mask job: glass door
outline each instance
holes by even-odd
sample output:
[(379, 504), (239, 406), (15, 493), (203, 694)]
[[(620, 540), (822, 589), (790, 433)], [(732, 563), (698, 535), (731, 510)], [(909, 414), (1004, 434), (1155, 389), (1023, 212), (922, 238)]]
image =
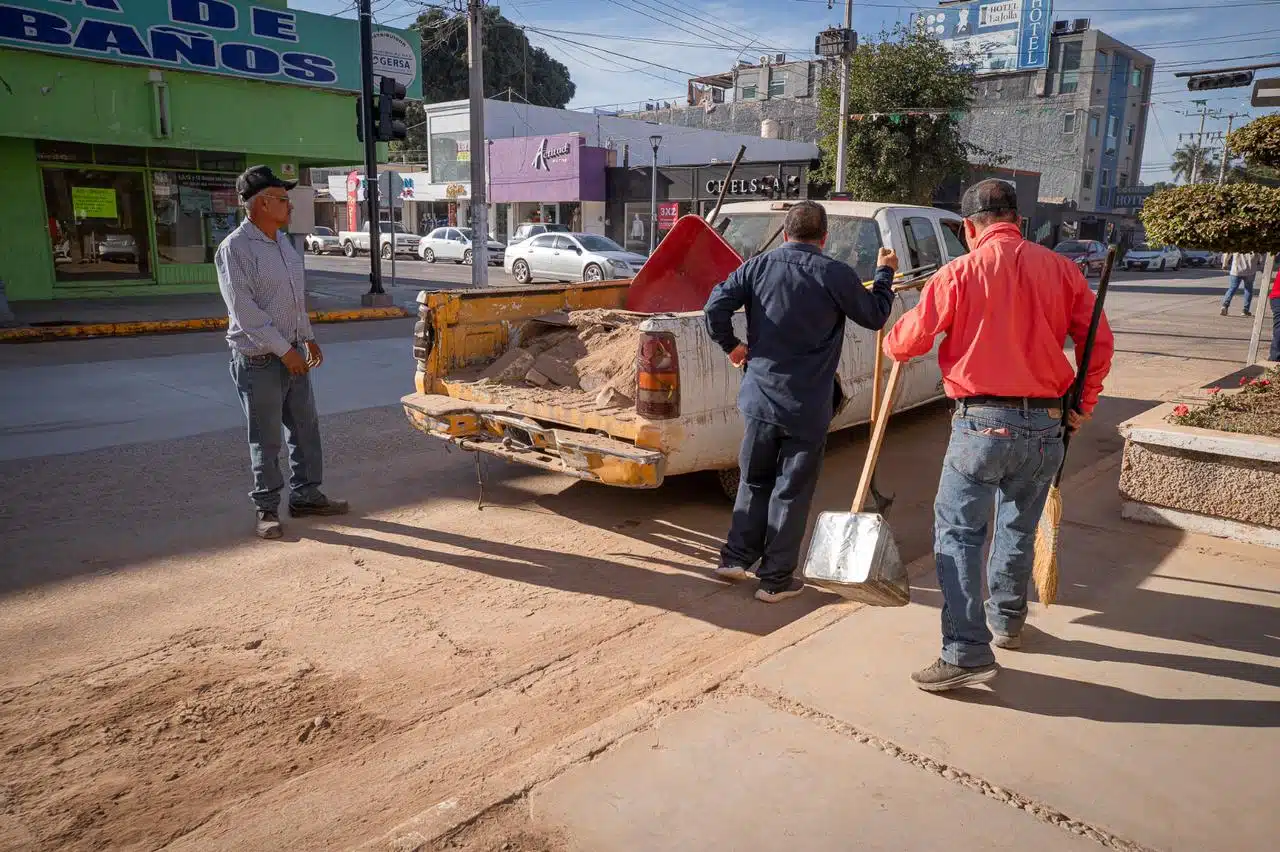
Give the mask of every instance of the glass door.
[(55, 280), (60, 283), (153, 280), (146, 188), (142, 171), (83, 168), (43, 168), (42, 172), (49, 231), (55, 263)]

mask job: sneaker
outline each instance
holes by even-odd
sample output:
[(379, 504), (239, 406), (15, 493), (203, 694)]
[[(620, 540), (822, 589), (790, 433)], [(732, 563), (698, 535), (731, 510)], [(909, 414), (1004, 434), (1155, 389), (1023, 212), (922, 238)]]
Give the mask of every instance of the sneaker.
[(1226, 306), (1221, 309), (1221, 316), (1228, 316), (1229, 310)]
[(720, 564), (715, 569), (715, 573), (718, 578), (729, 581), (743, 581), (754, 578), (754, 575), (751, 569), (740, 565), (728, 564)]
[(757, 600), (767, 603), (777, 603), (800, 595), (804, 589), (804, 582), (798, 578), (792, 577), (787, 586), (777, 590), (769, 590), (762, 586), (756, 591), (754, 596)]
[(998, 664), (994, 663), (976, 667), (962, 667), (953, 665), (939, 658), (928, 667), (911, 675), (912, 679), (920, 689), (932, 692), (940, 692), (962, 687), (984, 683), (994, 678), (999, 670)]
[(1251, 312), (1252, 311), (1246, 310), (1242, 312), (1242, 316), (1247, 318), (1251, 318), (1253, 316)]
[(342, 500), (333, 500), (321, 494), (317, 499), (305, 502), (298, 502), (290, 501), (289, 508), (291, 517), (316, 516), (330, 516), (347, 514), (349, 510), (349, 502)]
[(993, 638), (991, 644), (995, 647), (1008, 650), (1016, 650), (1022, 647), (1021, 635), (1007, 635), (993, 632)]
[(259, 509), (256, 514), (256, 535), (260, 538), (268, 540), (281, 539), (283, 531), (278, 512)]

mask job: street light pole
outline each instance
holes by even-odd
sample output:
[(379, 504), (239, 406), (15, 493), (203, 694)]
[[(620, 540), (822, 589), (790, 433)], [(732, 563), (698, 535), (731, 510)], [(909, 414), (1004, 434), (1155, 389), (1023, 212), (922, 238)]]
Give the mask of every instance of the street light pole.
[(476, 288), (488, 287), (488, 211), (486, 187), (487, 152), (484, 137), (484, 93), (482, 48), (484, 0), (470, 0), (468, 8), (468, 49), (470, 126), (469, 130), (470, 148), (470, 206), (472, 233), (472, 285)]
[[(839, 98), (838, 132), (835, 191), (843, 193), (846, 189), (847, 147), (848, 135), (850, 82), (849, 78), (851, 59), (848, 53), (843, 51), (840, 60), (840, 72), (841, 76)], [(852, 29), (852, 0), (845, 0), (844, 27), (846, 31)]]
[(657, 226), (657, 182), (658, 152), (662, 139), (662, 135), (650, 135), (649, 140), (651, 144), (653, 155), (652, 159), (651, 180), (650, 228), (649, 233), (649, 255), (653, 253), (655, 246)]

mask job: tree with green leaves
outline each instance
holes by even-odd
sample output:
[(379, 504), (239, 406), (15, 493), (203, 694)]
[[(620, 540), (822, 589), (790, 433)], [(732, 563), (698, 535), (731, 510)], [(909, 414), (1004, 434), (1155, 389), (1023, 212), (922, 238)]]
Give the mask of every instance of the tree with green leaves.
[(1218, 173), (1218, 166), (1210, 157), (1208, 150), (1192, 143), (1188, 143), (1173, 152), (1170, 170), (1175, 182), (1184, 180), (1191, 184), (1193, 173), (1196, 177), (1196, 182), (1205, 182), (1216, 181)]
[[(485, 97), (490, 98), (509, 98), (534, 105), (562, 108), (572, 100), (576, 89), (567, 67), (543, 49), (530, 44), (523, 29), (502, 16), (495, 6), (486, 6), (483, 12), (483, 60)], [(434, 6), (420, 15), (411, 27), (421, 34), (422, 50), (420, 74), (423, 82), (423, 103), (433, 103), (466, 99), (468, 95), (467, 28), (465, 16), (451, 14)], [(392, 155), (412, 162), (426, 162), (428, 158), (425, 114), (420, 104), (411, 103), (408, 112), (409, 137), (402, 143), (392, 143)]]
[(1244, 158), (1248, 167), (1259, 167), (1269, 169), (1280, 169), (1280, 113), (1260, 117), (1233, 131), (1227, 138), (1227, 145), (1232, 152)]
[(1199, 184), (1178, 187), (1153, 194), (1145, 201), (1141, 215), (1148, 239), (1155, 244), (1190, 246), (1221, 252), (1274, 252), (1280, 249), (1280, 189), (1245, 183), (1230, 183), (1225, 185)]
[(973, 149), (962, 138), (959, 125), (973, 98), (974, 73), (936, 39), (902, 26), (860, 45), (850, 60), (849, 113), (861, 118), (839, 117), (839, 74), (827, 74), (819, 93), (819, 120), (822, 166), (814, 177), (820, 182), (834, 182), (839, 120), (849, 121), (846, 184), (855, 199), (929, 205), (936, 189), (948, 179), (965, 176)]

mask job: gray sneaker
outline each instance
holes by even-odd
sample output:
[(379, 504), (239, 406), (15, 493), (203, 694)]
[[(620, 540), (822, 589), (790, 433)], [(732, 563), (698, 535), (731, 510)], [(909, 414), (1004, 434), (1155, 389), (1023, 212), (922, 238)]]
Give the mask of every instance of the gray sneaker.
[(1009, 650), (1019, 650), (1022, 646), (1021, 634), (1012, 635), (1008, 635), (997, 633), (993, 631), (993, 638), (991, 643), (994, 647)]
[(962, 687), (975, 685), (987, 682), (994, 678), (1000, 669), (997, 663), (976, 667), (962, 667), (953, 665), (939, 658), (932, 665), (913, 674), (912, 679), (920, 689), (932, 692), (940, 692)]
[(767, 603), (777, 603), (800, 595), (804, 589), (803, 581), (793, 576), (786, 587), (779, 589), (771, 590), (761, 586), (754, 595), (757, 600)]
[(720, 564), (715, 569), (715, 573), (717, 577), (724, 580), (737, 582), (755, 578), (751, 569), (740, 565), (728, 564)]

